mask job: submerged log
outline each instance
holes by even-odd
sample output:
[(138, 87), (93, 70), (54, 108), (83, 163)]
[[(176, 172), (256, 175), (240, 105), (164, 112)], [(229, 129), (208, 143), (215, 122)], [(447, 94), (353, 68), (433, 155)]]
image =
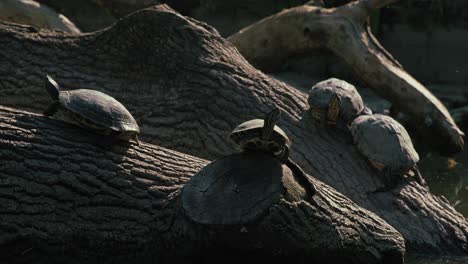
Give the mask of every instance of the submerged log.
[(347, 139), (348, 135), (318, 126), (312, 120), (308, 111), (306, 94), (266, 75), (252, 67), (239, 53), (233, 45), (224, 39), (212, 28), (205, 24), (180, 15), (164, 6), (159, 6), (135, 12), (106, 30), (78, 36), (46, 31), (32, 32), (27, 27), (11, 24), (0, 24), (0, 58), (0, 104), (41, 111), (50, 103), (42, 87), (44, 74), (50, 74), (65, 88), (90, 88), (103, 91), (119, 100), (133, 113), (143, 131), (140, 138), (144, 141), (207, 159), (215, 159), (232, 152), (226, 138), (232, 128), (243, 121), (264, 116), (274, 104), (284, 111), (280, 125), (294, 142), (291, 157), (307, 172), (335, 188), (361, 206), (379, 215), (398, 230), (406, 240), (407, 249), (424, 253), (443, 254), (452, 253), (467, 254), (468, 223), (465, 218), (454, 210), (446, 201), (430, 193), (427, 187), (421, 186), (414, 182), (404, 182), (389, 192), (377, 192), (384, 186), (382, 181)]
[(427, 138), (426, 142), (443, 155), (454, 155), (462, 150), (464, 144), (463, 133), (455, 123), (444, 105), (425, 87), (405, 71), (401, 65), (384, 49), (370, 31), (367, 19), (371, 13), (385, 6), (399, 0), (360, 0), (335, 8), (326, 8), (316, 6), (319, 1), (311, 1), (309, 4), (285, 10), (277, 14), (268, 17), (239, 31), (228, 38), (253, 65), (265, 71), (269, 71), (279, 68), (287, 58), (319, 48), (327, 48), (346, 61), (370, 87), (378, 94), (391, 102), (394, 106), (410, 116)]
[[(245, 258), (251, 255), (265, 261), (287, 256), (293, 260), (320, 263), (320, 258), (345, 263), (403, 263), (404, 240), (397, 231), (376, 215), (360, 207), (325, 184), (315, 180), (321, 191), (306, 201), (300, 196), (301, 189), (292, 179), (291, 172), (286, 166), (278, 169), (284, 183), (277, 182), (280, 191), (276, 197), (268, 200), (268, 210), (253, 222), (220, 226), (205, 224), (196, 224), (186, 217), (181, 206), (181, 189), (199, 169), (206, 165), (207, 161), (146, 143), (139, 146), (120, 143), (103, 148), (93, 144), (99, 136), (76, 127), (53, 119), (9, 108), (0, 107), (0, 219), (0, 249), (3, 261), (26, 262), (30, 260), (36, 263), (48, 262), (87, 263), (126, 263), (130, 262), (172, 263), (179, 258), (187, 257), (191, 264), (201, 260), (215, 263), (224, 262), (230, 258)], [(224, 211), (236, 210), (225, 204)], [(256, 199), (248, 196), (242, 199)]]

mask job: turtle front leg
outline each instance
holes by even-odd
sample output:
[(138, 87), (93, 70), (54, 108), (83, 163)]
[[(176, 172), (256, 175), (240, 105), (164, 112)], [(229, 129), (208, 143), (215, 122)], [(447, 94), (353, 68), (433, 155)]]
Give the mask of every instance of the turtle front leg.
[(43, 115), (46, 116), (51, 116), (53, 115), (58, 111), (59, 103), (58, 101), (55, 101), (49, 105), (43, 112)]

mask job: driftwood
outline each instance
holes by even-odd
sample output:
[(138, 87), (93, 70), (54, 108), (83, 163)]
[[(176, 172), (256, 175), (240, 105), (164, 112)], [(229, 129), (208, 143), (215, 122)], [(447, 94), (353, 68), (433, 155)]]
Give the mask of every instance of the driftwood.
[(68, 18), (61, 14), (55, 12), (55, 11), (48, 7), (32, 0), (2, 0), (0, 3), (0, 20), (4, 20), (18, 23), (31, 25), (38, 28), (53, 29), (71, 33), (80, 33), (80, 30)]
[[(174, 264), (175, 258), (190, 257), (190, 263), (196, 263), (199, 258), (224, 262), (243, 253), (242, 258), (248, 258), (249, 248), (256, 248), (255, 256), (265, 261), (272, 260), (276, 257), (289, 256), (293, 260), (321, 263), (320, 258), (343, 263), (403, 263), (404, 241), (398, 232), (376, 215), (359, 207), (351, 201), (328, 186), (316, 181), (321, 191), (308, 201), (291, 198), (297, 194), (297, 188), (289, 189), (285, 184), (281, 195), (271, 202), (268, 213), (255, 222), (221, 227), (194, 224), (185, 216), (181, 206), (181, 189), (200, 168), (206, 165), (208, 161), (149, 144), (143, 143), (139, 146), (122, 143), (106, 148), (97, 147), (92, 144), (98, 136), (71, 125), (41, 116), (0, 106), (0, 155), (2, 162), (0, 166), (0, 250), (3, 261), (13, 260), (17, 262), (52, 263), (58, 260), (68, 263), (93, 262), (103, 258), (105, 263), (151, 262), (158, 263), (167, 259)], [(284, 179), (291, 178), (291, 171), (283, 166)], [(227, 203), (224, 210), (230, 210)]]
[(445, 155), (452, 155), (461, 151), (464, 145), (463, 134), (453, 120), (446, 108), (432, 93), (405, 71), (401, 65), (382, 47), (370, 31), (367, 21), (369, 14), (385, 6), (399, 0), (360, 0), (335, 8), (326, 8), (315, 6), (319, 1), (311, 1), (309, 4), (285, 10), (262, 20), (241, 30), (228, 38), (252, 64), (262, 70), (269, 71), (279, 68), (287, 58), (319, 48), (327, 48), (346, 61), (370, 87), (378, 94), (391, 102), (394, 107), (411, 116), (421, 129), (422, 134), (426, 135), (428, 144), (432, 144), (437, 151)]
[(0, 104), (38, 111), (42, 111), (50, 101), (42, 88), (44, 74), (49, 73), (65, 88), (90, 88), (104, 91), (124, 103), (137, 119), (142, 130), (141, 140), (207, 159), (215, 159), (232, 152), (226, 140), (229, 131), (242, 121), (265, 116), (274, 103), (284, 111), (280, 125), (288, 134), (294, 143), (291, 156), (307, 172), (335, 188), (358, 204), (382, 217), (403, 235), (408, 249), (423, 253), (444, 254), (467, 254), (468, 223), (464, 217), (458, 213), (444, 200), (431, 194), (427, 187), (421, 186), (414, 182), (405, 182), (388, 192), (380, 192), (383, 182), (347, 139), (348, 135), (332, 130), (324, 129), (312, 122), (308, 110), (306, 94), (281, 82), (268, 77), (248, 64), (233, 45), (218, 35), (214, 29), (203, 23), (181, 16), (163, 5), (136, 12), (103, 31), (77, 36), (45, 31), (31, 32), (28, 27), (11, 24), (0, 24), (0, 58)]

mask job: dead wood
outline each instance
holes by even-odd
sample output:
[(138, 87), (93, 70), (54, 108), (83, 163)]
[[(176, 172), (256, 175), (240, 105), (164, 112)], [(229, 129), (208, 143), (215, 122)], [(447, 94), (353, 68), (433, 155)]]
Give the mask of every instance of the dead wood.
[[(404, 240), (397, 231), (376, 215), (360, 207), (325, 184), (315, 181), (321, 192), (306, 201), (299, 197), (300, 187), (285, 183), (292, 178), (291, 171), (285, 167), (279, 169), (284, 178), (279, 195), (269, 200), (270, 210), (252, 222), (221, 226), (196, 224), (187, 218), (181, 206), (181, 190), (196, 172), (209, 162), (204, 160), (146, 143), (139, 146), (122, 143), (103, 148), (95, 145), (99, 136), (68, 124), (45, 117), (9, 108), (0, 107), (0, 251), (3, 263), (119, 263), (140, 262), (149, 263), (173, 263), (185, 258), (192, 263), (218, 263), (227, 259), (229, 263), (235, 263), (234, 259), (254, 257), (264, 261), (284, 257), (301, 262), (323, 263), (323, 260), (350, 263), (403, 263)], [(227, 203), (224, 210), (232, 210)]]
[(51, 74), (65, 89), (90, 88), (104, 91), (122, 102), (134, 114), (142, 130), (141, 140), (203, 158), (215, 159), (233, 152), (225, 138), (238, 123), (251, 119), (262, 117), (275, 105), (279, 106), (284, 112), (280, 125), (288, 134), (294, 143), (291, 156), (307, 172), (337, 189), (358, 204), (382, 217), (399, 231), (406, 240), (407, 248), (421, 252), (440, 254), (467, 252), (468, 225), (466, 219), (442, 199), (431, 194), (427, 187), (421, 186), (414, 182), (404, 182), (389, 192), (377, 192), (383, 185), (382, 181), (347, 139), (348, 135), (322, 128), (313, 122), (308, 111), (306, 94), (266, 75), (252, 67), (238, 52), (234, 46), (223, 38), (212, 28), (203, 23), (181, 16), (163, 5), (134, 13), (106, 30), (78, 36), (46, 31), (31, 32), (30, 28), (6, 23), (0, 24), (0, 77), (0, 104), (38, 111), (42, 111), (50, 102), (42, 87), (44, 74)]

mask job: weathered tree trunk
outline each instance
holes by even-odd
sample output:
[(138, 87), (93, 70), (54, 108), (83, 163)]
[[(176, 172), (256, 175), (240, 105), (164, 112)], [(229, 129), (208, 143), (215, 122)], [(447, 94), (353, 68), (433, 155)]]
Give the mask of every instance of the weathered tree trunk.
[[(251, 247), (257, 248), (256, 257), (263, 257), (265, 262), (277, 256), (290, 256), (298, 260), (319, 261), (320, 257), (346, 263), (403, 263), (404, 241), (399, 233), (375, 214), (361, 208), (328, 186), (316, 181), (321, 191), (308, 201), (288, 199), (296, 190), (284, 186), (280, 198), (273, 202), (268, 213), (256, 222), (222, 227), (195, 224), (186, 217), (180, 204), (181, 188), (207, 161), (149, 144), (144, 143), (139, 146), (122, 143), (106, 148), (97, 147), (93, 144), (97, 135), (52, 119), (9, 108), (0, 107), (0, 219), (0, 249), (3, 261), (13, 260), (19, 262), (31, 260), (38, 264), (45, 260), (50, 264), (61, 258), (63, 263), (103, 261), (109, 263), (132, 261), (157, 263), (162, 260), (175, 261), (174, 257), (192, 257), (190, 263), (197, 262), (197, 257), (207, 256), (208, 260), (223, 261), (243, 252), (248, 254)], [(291, 177), (291, 170), (283, 167), (283, 178)]]
[(274, 103), (284, 111), (280, 125), (288, 134), (294, 143), (291, 155), (305, 170), (349, 197), (361, 206), (381, 216), (397, 229), (406, 238), (407, 248), (429, 253), (467, 253), (468, 224), (465, 218), (454, 210), (447, 202), (431, 194), (427, 188), (414, 182), (403, 183), (390, 192), (377, 192), (384, 184), (357, 151), (340, 132), (324, 129), (314, 123), (307, 110), (307, 99), (305, 94), (265, 75), (248, 64), (233, 45), (218, 35), (213, 28), (159, 6), (134, 13), (108, 29), (90, 34), (75, 36), (44, 31), (33, 32), (27, 27), (10, 24), (0, 24), (0, 104), (42, 111), (50, 101), (42, 88), (44, 76), (47, 72), (66, 88), (90, 88), (104, 91), (124, 103), (135, 116), (142, 130), (141, 140), (208, 159), (213, 159), (231, 153), (226, 137), (232, 128), (243, 121), (264, 116)]
[(228, 38), (250, 62), (261, 69), (268, 71), (280, 67), (287, 58), (318, 48), (327, 48), (344, 59), (375, 92), (388, 100), (397, 108), (411, 116), (421, 129), (422, 134), (428, 137), (427, 142), (432, 145), (434, 149), (445, 155), (452, 155), (461, 151), (464, 145), (463, 134), (453, 120), (446, 108), (432, 93), (405, 71), (401, 65), (384, 49), (372, 34), (366, 21), (368, 16), (374, 11), (397, 0), (360, 0), (335, 8), (328, 8), (306, 5), (285, 10), (262, 20), (241, 30)]

